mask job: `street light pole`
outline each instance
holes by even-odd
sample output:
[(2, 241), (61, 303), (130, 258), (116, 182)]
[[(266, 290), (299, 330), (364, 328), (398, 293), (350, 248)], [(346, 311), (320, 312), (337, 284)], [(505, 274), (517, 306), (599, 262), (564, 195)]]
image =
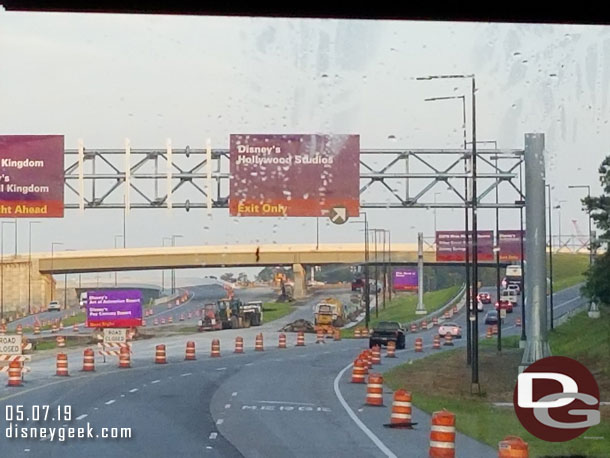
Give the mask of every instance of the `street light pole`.
[[(592, 223), (591, 212), (590, 208), (587, 209), (588, 217), (589, 245), (589, 268), (593, 267), (594, 259), (593, 244)], [(597, 304), (589, 299), (589, 310), (588, 314), (590, 318), (600, 318), (600, 313)], [(587, 189), (587, 196), (590, 201), (590, 191), (590, 185), (570, 185), (569, 188), (572, 189)]]
[[(55, 245), (63, 245), (63, 243), (61, 242), (52, 242), (51, 245), (51, 301), (55, 300), (54, 299), (54, 281), (53, 277), (54, 273), (54, 249)], [(65, 303), (64, 306), (65, 308)]]
[[(171, 293), (174, 294), (175, 292), (175, 288), (176, 284), (175, 279), (175, 270), (176, 269), (172, 268), (171, 273)], [(172, 243), (172, 247), (175, 247), (175, 239), (178, 238), (182, 238), (182, 235), (172, 235), (171, 237)]]
[(39, 224), (41, 221), (29, 221), (29, 233), (28, 256), (28, 315), (31, 314), (31, 277), (32, 267), (31, 246), (32, 224)]
[(349, 222), (355, 224), (360, 224), (364, 223), (365, 228), (364, 231), (364, 256), (365, 260), (364, 264), (365, 280), (363, 289), (363, 293), (365, 302), (365, 326), (368, 330), (370, 319), (370, 294), (369, 283), (370, 279), (369, 274), (369, 252), (368, 227), (367, 212), (361, 212), (360, 216), (364, 215), (364, 221), (355, 221)]
[(387, 229), (388, 235), (388, 261), (389, 265), (388, 280), (388, 300), (392, 301), (393, 279), (393, 273), (391, 253), (391, 231)]
[[(114, 238), (114, 248), (117, 249), (117, 238), (121, 238), (122, 237), (124, 241), (124, 235), (115, 235)], [(115, 288), (117, 285), (117, 272), (115, 269), (114, 276), (114, 282)], [(122, 247), (125, 248), (125, 246)]]
[(554, 300), (553, 293), (554, 295), (553, 280), (553, 257), (552, 234), (552, 205), (551, 188), (550, 184), (546, 184), (548, 192), (548, 202), (549, 236), (548, 242), (549, 248), (549, 260), (550, 294), (550, 329), (553, 330), (554, 328)]

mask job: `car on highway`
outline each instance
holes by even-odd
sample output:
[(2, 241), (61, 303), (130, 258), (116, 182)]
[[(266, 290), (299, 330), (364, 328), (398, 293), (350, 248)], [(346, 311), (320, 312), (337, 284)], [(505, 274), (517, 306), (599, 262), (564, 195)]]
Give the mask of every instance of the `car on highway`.
[(499, 300), (501, 301), (496, 301), (495, 306), (495, 310), (499, 310), (504, 309), (508, 313), (512, 313), (513, 311), (513, 304), (509, 301), (503, 300)]
[(485, 324), (497, 324), (498, 322), (498, 311), (494, 310), (489, 310), (485, 316), (484, 321)]
[(518, 303), (518, 296), (516, 291), (514, 290), (509, 289), (505, 289), (501, 292), (500, 296), (500, 300), (503, 301), (509, 301), (515, 307)]
[(404, 349), (406, 345), (405, 330), (399, 322), (389, 321), (382, 321), (373, 327), (373, 331), (369, 339), (369, 349), (376, 345), (383, 346), (387, 346), (388, 341), (395, 341), (397, 349)]
[(491, 302), (491, 296), (490, 294), (485, 292), (482, 292), (478, 294), (478, 300), (484, 304), (490, 304)]
[(60, 311), (61, 309), (61, 307), (58, 301), (53, 300), (52, 302), (51, 300), (47, 308), (49, 312), (52, 311)]
[(509, 291), (514, 291), (518, 296), (520, 293), (520, 288), (519, 284), (515, 283), (508, 283), (505, 289)]
[(439, 327), (438, 334), (439, 336), (443, 337), (447, 335), (451, 335), (452, 337), (461, 338), (462, 334), (461, 326), (455, 323), (444, 323)]
[(354, 291), (359, 291), (363, 290), (364, 286), (364, 279), (360, 278), (355, 278), (351, 283), (351, 290)]

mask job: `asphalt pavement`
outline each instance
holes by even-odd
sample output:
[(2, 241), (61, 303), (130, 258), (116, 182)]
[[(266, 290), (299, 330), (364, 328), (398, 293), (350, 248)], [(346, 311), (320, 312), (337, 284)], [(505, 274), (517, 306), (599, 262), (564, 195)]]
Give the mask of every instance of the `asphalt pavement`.
[[(0, 387), (0, 408), (4, 438), (0, 442), (0, 456), (103, 457), (244, 456), (248, 457), (335, 456), (367, 457), (374, 456), (427, 456), (430, 416), (414, 408), (412, 420), (418, 423), (413, 430), (390, 429), (382, 426), (389, 422), (391, 391), (384, 392), (385, 407), (364, 406), (366, 386), (350, 384), (352, 360), (369, 344), (367, 339), (352, 339), (315, 345), (315, 335), (306, 334), (306, 347), (295, 347), (295, 333), (287, 333), (288, 349), (277, 349), (278, 328), (299, 317), (310, 319), (316, 297), (312, 297), (290, 315), (259, 327), (139, 340), (133, 343), (132, 368), (118, 369), (116, 357), (110, 357), (105, 364), (96, 356), (96, 373), (81, 372), (82, 349), (68, 350), (70, 377), (56, 377), (54, 357), (35, 359), (22, 387)], [(132, 437), (124, 439), (107, 438), (51, 440), (6, 438), (7, 418), (19, 406), (23, 406), (26, 421), (18, 422), (18, 426), (73, 427), (91, 425), (94, 434), (101, 434), (101, 428), (131, 428)], [(394, 360), (383, 358), (379, 372), (412, 359), (424, 357), (432, 353), (431, 344), (435, 329), (407, 335), (407, 347)], [(456, 448), (458, 457), (496, 457), (498, 451), (458, 433)], [(559, 315), (581, 304), (576, 287), (556, 294), (554, 304)], [(168, 364), (153, 363), (155, 344), (166, 344)], [(197, 361), (183, 361), (186, 340), (195, 341), (197, 350)], [(504, 329), (507, 335), (521, 332), (514, 324), (516, 313), (508, 314)], [(215, 337), (221, 340), (221, 358), (210, 358), (210, 344)], [(71, 420), (58, 419), (57, 406), (71, 406)], [(254, 352), (254, 336), (259, 333), (264, 335), (265, 351)], [(244, 337), (245, 354), (233, 354), (236, 336)], [(46, 422), (32, 420), (47, 405), (51, 413)], [(424, 353), (415, 353), (413, 349), (416, 336), (424, 338)], [(465, 322), (464, 311), (453, 317), (454, 321)], [(456, 348), (466, 344), (464, 338), (455, 340)]]

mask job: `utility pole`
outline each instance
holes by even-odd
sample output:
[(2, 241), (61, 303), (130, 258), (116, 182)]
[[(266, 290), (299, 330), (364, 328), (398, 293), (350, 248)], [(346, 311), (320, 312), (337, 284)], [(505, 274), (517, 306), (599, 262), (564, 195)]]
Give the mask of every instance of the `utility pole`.
[(549, 231), (548, 241), (549, 249), (549, 260), (550, 292), (550, 329), (553, 330), (554, 328), (554, 302), (553, 293), (554, 295), (553, 286), (553, 256), (552, 233), (552, 207), (551, 188), (550, 184), (546, 184), (548, 192), (548, 215), (549, 223), (548, 221)]

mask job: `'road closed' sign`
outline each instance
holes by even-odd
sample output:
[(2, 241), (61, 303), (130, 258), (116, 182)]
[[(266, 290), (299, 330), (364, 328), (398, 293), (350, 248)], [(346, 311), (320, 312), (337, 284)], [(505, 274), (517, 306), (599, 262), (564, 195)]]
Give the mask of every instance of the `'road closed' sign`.
[(22, 336), (18, 335), (6, 335), (4, 336), (0, 336), (0, 355), (22, 355)]
[(125, 328), (104, 328), (104, 343), (124, 343), (127, 341), (126, 330)]

